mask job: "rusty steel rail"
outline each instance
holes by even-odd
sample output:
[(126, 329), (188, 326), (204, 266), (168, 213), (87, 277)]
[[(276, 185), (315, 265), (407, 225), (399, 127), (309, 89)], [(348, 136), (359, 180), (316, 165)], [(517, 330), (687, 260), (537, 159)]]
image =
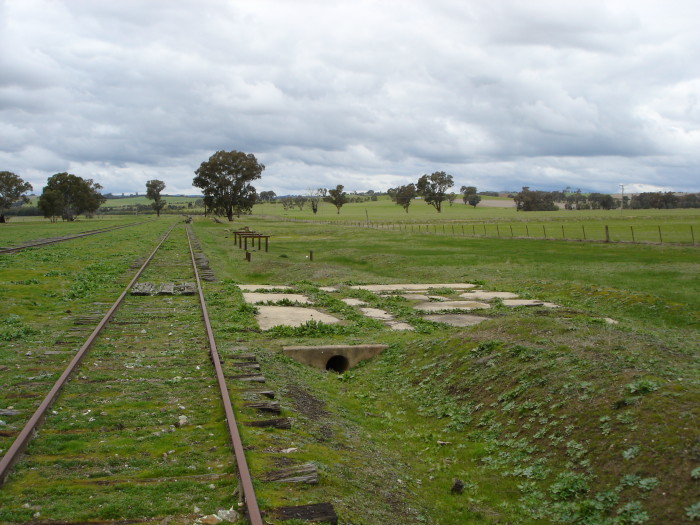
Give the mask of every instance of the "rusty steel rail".
[(210, 357), (214, 367), (226, 416), (227, 425), (235, 456), (243, 497), (248, 513), (248, 517), (251, 525), (263, 525), (262, 519), (249, 470), (227, 387), (207, 309), (192, 246), (189, 226), (186, 226), (187, 238), (196, 280), (202, 314), (207, 333), (210, 350)]
[(0, 249), (0, 255), (3, 254), (13, 253), (21, 251), (25, 249), (53, 244), (66, 241), (116, 230), (141, 224), (147, 221), (142, 221), (140, 222), (132, 223), (124, 225), (113, 226), (92, 230), (69, 236), (51, 239), (42, 240), (31, 244), (22, 245), (14, 247)]
[(0, 486), (5, 482), (13, 465), (18, 461), (22, 453), (40, 425), (49, 409), (67, 381), (79, 364), (99, 334), (109, 321), (124, 299), (131, 288), (143, 272), (172, 231), (176, 224), (173, 225), (156, 247), (97, 326), (73, 358), (30, 419), (26, 424), (5, 454), (0, 460)]

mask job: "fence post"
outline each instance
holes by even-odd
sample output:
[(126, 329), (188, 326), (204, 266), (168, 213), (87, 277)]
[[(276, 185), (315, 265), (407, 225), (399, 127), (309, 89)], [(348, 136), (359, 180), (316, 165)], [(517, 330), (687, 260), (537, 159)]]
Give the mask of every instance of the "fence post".
[(496, 225), (497, 227), (497, 235), (500, 239), (500, 229), (498, 224)]
[(546, 230), (544, 223), (542, 226), (543, 230), (543, 233), (544, 239), (547, 239)]
[(527, 224), (526, 225), (526, 236), (529, 238), (530, 237), (529, 232), (529, 228)]
[(309, 261), (313, 261), (313, 252), (311, 249), (309, 252)]
[(608, 243), (610, 242), (609, 233), (609, 229), (608, 225), (605, 225), (605, 242)]
[(585, 227), (582, 223), (582, 230), (583, 236), (583, 240), (587, 240), (586, 238)]
[(562, 224), (561, 228), (562, 232), (562, 236), (563, 240), (567, 240), (566, 239), (564, 231), (564, 225)]
[(513, 231), (512, 225), (513, 224), (509, 225), (511, 234), (511, 238), (512, 237), (514, 236)]
[(659, 238), (661, 244), (663, 244), (663, 242), (662, 238), (660, 225), (656, 228), (658, 228)]
[(632, 238), (632, 242), (635, 243), (635, 238), (634, 233), (633, 226), (630, 226), (631, 234)]
[(690, 225), (690, 229), (691, 233), (692, 244), (695, 245), (695, 240), (693, 226), (694, 225)]

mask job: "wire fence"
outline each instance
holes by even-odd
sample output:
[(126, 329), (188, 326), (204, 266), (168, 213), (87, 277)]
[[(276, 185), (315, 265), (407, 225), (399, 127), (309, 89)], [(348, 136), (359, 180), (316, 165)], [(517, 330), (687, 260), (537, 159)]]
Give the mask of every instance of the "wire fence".
[[(697, 246), (697, 236), (700, 232), (700, 224), (691, 224), (675, 223), (664, 225), (642, 224), (632, 225), (628, 224), (554, 223), (504, 223), (411, 223), (371, 221), (329, 221), (324, 223), (360, 228), (421, 234), (446, 235), (456, 237), (555, 240), (590, 242), (655, 244), (676, 244)], [(298, 222), (294, 218), (287, 221)], [(315, 221), (301, 221), (305, 222), (319, 222)]]

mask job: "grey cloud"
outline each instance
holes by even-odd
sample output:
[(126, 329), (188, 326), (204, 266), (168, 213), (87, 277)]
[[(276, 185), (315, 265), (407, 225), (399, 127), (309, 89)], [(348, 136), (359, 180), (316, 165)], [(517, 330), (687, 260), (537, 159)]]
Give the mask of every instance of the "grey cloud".
[(624, 0), (581, 3), (556, 1), (527, 3), (512, 0), (496, 2), (426, 1), (337, 3), (308, 0), (297, 2), (118, 2), (17, 0), (0, 2), (0, 157), (5, 169), (37, 176), (50, 166), (71, 166), (77, 174), (99, 179), (108, 191), (138, 191), (148, 178), (169, 176), (168, 188), (190, 189), (193, 170), (216, 149), (236, 149), (254, 153), (267, 166), (260, 187), (289, 192), (342, 183), (353, 189), (384, 188), (413, 180), (423, 173), (444, 169), (484, 189), (516, 188), (522, 185), (558, 187), (580, 184), (587, 189), (615, 191), (620, 181), (654, 184), (673, 179), (677, 189), (697, 189), (696, 174), (700, 164), (699, 69), (694, 60), (700, 48), (700, 38), (692, 25), (693, 1), (671, 0), (662, 7)]

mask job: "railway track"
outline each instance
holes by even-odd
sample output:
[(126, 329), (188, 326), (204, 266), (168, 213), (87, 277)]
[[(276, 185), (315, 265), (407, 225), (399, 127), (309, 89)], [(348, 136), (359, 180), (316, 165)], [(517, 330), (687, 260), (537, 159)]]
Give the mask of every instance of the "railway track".
[(141, 224), (146, 221), (141, 221), (123, 225), (111, 226), (87, 231), (72, 235), (68, 235), (43, 239), (38, 239), (13, 247), (0, 247), (0, 255), (18, 252), (28, 248), (37, 247), (63, 242), (75, 239), (113, 231)]
[[(279, 405), (269, 399), (275, 394), (259, 387), (264, 380), (255, 357), (236, 349), (218, 350), (209, 320), (198, 268), (207, 260), (195, 251), (189, 226), (173, 225), (104, 316), (96, 313), (76, 319), (73, 334), (87, 334), (85, 341), (0, 461), (0, 491), (18, 488), (30, 501), (23, 502), (10, 521), (53, 519), (52, 514), (67, 514), (72, 522), (123, 520), (124, 516), (148, 523), (151, 516), (178, 516), (188, 519), (231, 505), (236, 492), (244, 508), (232, 507), (228, 511), (244, 510), (251, 525), (263, 524), (230, 398), (230, 391), (246, 389), (247, 406), (255, 408), (263, 418), (248, 425), (285, 428), (286, 418), (269, 418), (270, 412), (279, 416)], [(322, 503), (319, 508), (284, 507), (281, 515), (293, 518), (324, 511), (332, 524), (334, 512)], [(133, 292), (145, 282), (154, 283), (151, 293), (136, 296)], [(61, 501), (65, 494), (75, 509), (62, 509)], [(287, 476), (316, 475), (296, 469)]]

